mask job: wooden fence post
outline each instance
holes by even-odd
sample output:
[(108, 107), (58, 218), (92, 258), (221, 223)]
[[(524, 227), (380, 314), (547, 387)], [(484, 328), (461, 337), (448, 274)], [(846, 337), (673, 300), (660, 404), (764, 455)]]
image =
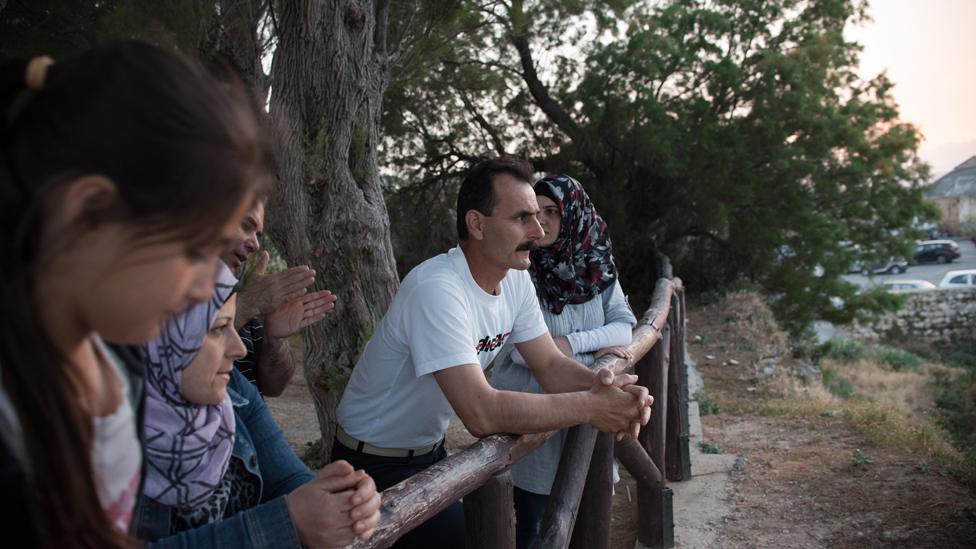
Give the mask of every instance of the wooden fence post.
[(666, 447), (666, 474), (669, 481), (687, 480), (691, 478), (690, 464), (688, 414), (688, 390), (684, 351), (684, 322), (682, 302), (679, 289), (672, 297), (668, 324), (671, 330), (670, 339), (670, 351), (668, 375), (668, 393)]
[(690, 449), (690, 432), (689, 413), (688, 409), (690, 400), (688, 380), (688, 372), (686, 350), (687, 352), (687, 322), (685, 296), (685, 290), (683, 286), (677, 292), (678, 297), (679, 311), (677, 323), (679, 332), (677, 343), (680, 359), (678, 365), (680, 376), (682, 404), (680, 408), (680, 426), (679, 461), (681, 465), (682, 480), (690, 480), (692, 476)]
[(597, 435), (576, 521), (570, 544), (570, 549), (610, 549), (610, 540), (612, 512), (612, 494), (613, 434), (601, 432)]
[[(665, 472), (665, 440), (668, 403), (667, 384), (670, 357), (671, 329), (666, 323), (661, 330), (661, 338), (637, 365), (639, 382), (647, 386), (654, 399), (651, 421), (641, 431), (639, 439), (643, 447), (651, 457), (660, 472)], [(643, 545), (653, 548), (664, 547), (665, 538), (670, 534), (665, 530), (671, 526), (665, 519), (664, 493), (663, 486), (649, 487), (638, 485), (638, 539)]]
[(465, 548), (470, 549), (515, 549), (515, 519), (513, 505), (513, 486), (510, 468), (490, 478), (486, 483), (465, 497), (463, 501), (465, 521)]
[(590, 425), (579, 425), (569, 429), (564, 445), (548, 504), (539, 534), (531, 547), (541, 549), (567, 547), (574, 527), (598, 431)]

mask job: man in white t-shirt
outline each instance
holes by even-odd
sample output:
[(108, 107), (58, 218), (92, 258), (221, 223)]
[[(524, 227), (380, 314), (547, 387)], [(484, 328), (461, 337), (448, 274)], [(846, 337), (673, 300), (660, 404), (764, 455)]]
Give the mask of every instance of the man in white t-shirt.
[[(649, 419), (651, 399), (632, 375), (613, 376), (607, 369), (596, 373), (561, 353), (547, 331), (529, 274), (529, 251), (544, 234), (536, 218), (539, 208), (531, 183), (531, 168), (526, 162), (510, 158), (485, 159), (472, 168), (459, 189), (457, 216), (460, 246), (420, 264), (405, 277), (398, 292), (355, 367), (337, 410), (338, 428), (331, 458), (344, 459), (370, 473), (381, 491), (446, 457), (442, 444), (453, 409), (471, 433), (480, 437), (496, 433), (537, 433), (589, 422), (603, 431), (634, 434)], [(489, 386), (483, 371), (505, 345), (515, 345), (548, 394), (499, 391)], [(396, 547), (463, 547), (463, 510), (458, 502), (401, 539)]]

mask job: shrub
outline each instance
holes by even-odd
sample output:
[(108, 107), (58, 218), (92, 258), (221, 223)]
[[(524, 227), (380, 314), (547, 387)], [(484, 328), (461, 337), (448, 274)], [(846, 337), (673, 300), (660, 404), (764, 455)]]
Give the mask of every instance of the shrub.
[(700, 449), (703, 454), (722, 454), (723, 452), (719, 446), (711, 443), (701, 442), (700, 445)]
[(972, 369), (976, 369), (976, 341), (969, 341), (965, 342), (958, 342), (950, 347), (940, 349), (942, 357), (942, 361), (948, 365)]
[(824, 386), (833, 394), (838, 397), (847, 398), (854, 394), (854, 386), (849, 380), (839, 375), (835, 369), (826, 366), (822, 366), (821, 371)]
[(913, 370), (922, 364), (922, 359), (918, 356), (910, 352), (892, 347), (880, 345), (874, 350), (875, 357), (880, 363), (885, 364), (891, 367), (895, 370)]
[(944, 419), (944, 423), (954, 444), (965, 451), (976, 453), (976, 369), (971, 369), (960, 375), (954, 376), (943, 373), (937, 373), (934, 382), (936, 403), (940, 410)]
[(703, 389), (699, 389), (693, 396), (694, 400), (698, 401), (700, 414), (702, 416), (714, 415), (720, 413), (720, 407), (713, 397)]
[(873, 463), (873, 459), (859, 449), (854, 449), (852, 453), (852, 463), (855, 468), (866, 468), (867, 465)]
[(836, 340), (829, 341), (822, 346), (820, 352), (821, 357), (831, 358), (841, 360), (857, 360), (865, 357), (869, 354), (867, 348), (857, 341), (848, 339)]

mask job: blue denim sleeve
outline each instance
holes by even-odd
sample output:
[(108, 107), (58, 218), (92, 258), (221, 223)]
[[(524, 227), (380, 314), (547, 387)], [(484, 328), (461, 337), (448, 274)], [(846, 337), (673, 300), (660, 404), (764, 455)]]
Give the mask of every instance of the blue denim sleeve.
[(238, 415), (248, 430), (256, 451), (263, 484), (262, 502), (285, 495), (314, 478), (314, 474), (298, 457), (288, 444), (283, 432), (271, 414), (265, 402), (254, 385), (235, 369), (232, 374), (231, 387), (250, 402), (237, 410)]
[[(314, 478), (314, 474), (295, 454), (255, 386), (234, 368), (229, 387), (249, 402), (235, 410), (254, 444), (263, 485), (262, 504), (224, 520), (160, 539), (147, 545), (153, 549), (206, 549), (223, 547), (264, 548), (301, 548), (298, 533), (291, 519), (284, 496)], [(159, 518), (146, 515), (144, 522), (154, 524)], [(148, 505), (144, 512), (150, 512), (152, 507)]]
[(217, 549), (227, 547), (251, 548), (255, 549), (290, 548), (300, 549), (302, 546), (298, 537), (298, 533), (291, 520), (284, 497), (282, 496), (240, 513), (230, 518), (164, 538), (147, 544), (147, 549)]

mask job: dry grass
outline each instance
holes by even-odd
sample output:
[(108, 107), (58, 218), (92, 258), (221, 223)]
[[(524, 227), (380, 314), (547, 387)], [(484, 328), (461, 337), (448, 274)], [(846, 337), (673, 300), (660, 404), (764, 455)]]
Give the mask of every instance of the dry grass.
[(754, 292), (736, 292), (728, 295), (719, 303), (708, 308), (706, 313), (720, 317), (724, 320), (726, 328), (723, 339), (735, 343), (730, 350), (752, 354), (759, 357), (784, 356), (790, 353), (787, 333), (780, 328), (773, 314), (760, 295)]
[(760, 415), (769, 416), (812, 417), (837, 415), (844, 418), (855, 428), (863, 433), (873, 442), (879, 445), (900, 448), (948, 463), (961, 463), (961, 454), (946, 441), (945, 433), (932, 418), (920, 418), (908, 417), (897, 407), (889, 403), (875, 402), (864, 400), (838, 400), (826, 401), (807, 399), (782, 399), (767, 402), (760, 409)]
[(940, 364), (925, 363), (916, 371), (896, 371), (872, 359), (862, 359), (854, 361), (839, 361), (825, 358), (823, 363), (851, 382), (855, 389), (855, 394), (867, 396), (879, 402), (889, 404), (896, 408), (904, 411), (914, 417), (923, 418), (931, 416), (936, 409), (932, 381), (938, 373), (950, 374), (956, 370)]
[[(705, 342), (710, 352), (720, 355), (712, 366), (704, 364), (706, 375), (713, 381), (708, 389), (724, 412), (735, 413), (756, 412), (763, 416), (817, 417), (822, 416), (838, 416), (878, 446), (904, 449), (922, 458), (960, 470), (972, 483), (976, 483), (976, 467), (951, 445), (944, 429), (939, 424), (932, 383), (938, 373), (954, 374), (957, 369), (927, 361), (917, 368), (897, 370), (878, 360), (873, 352), (862, 353), (857, 359), (823, 358), (821, 366), (824, 371), (831, 370), (839, 378), (850, 382), (854, 392), (850, 398), (838, 398), (822, 383), (806, 383), (790, 373), (794, 363), (789, 350), (787, 334), (780, 329), (768, 307), (758, 294), (743, 292), (728, 295), (721, 301), (703, 308), (699, 317), (711, 325), (714, 340)], [(761, 358), (770, 356), (783, 357), (772, 374), (763, 376)], [(726, 364), (727, 357), (735, 356), (741, 365), (733, 367)]]

